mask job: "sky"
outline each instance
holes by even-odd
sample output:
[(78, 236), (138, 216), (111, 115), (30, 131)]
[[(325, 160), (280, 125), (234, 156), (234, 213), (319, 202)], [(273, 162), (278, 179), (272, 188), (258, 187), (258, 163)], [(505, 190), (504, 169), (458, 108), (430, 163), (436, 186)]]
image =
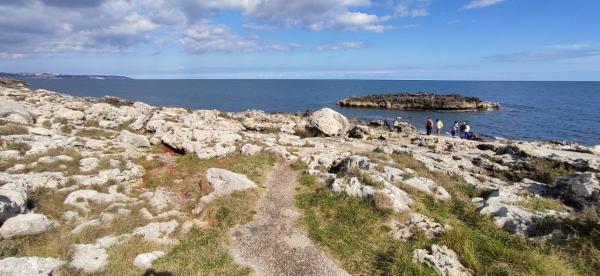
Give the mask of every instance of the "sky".
[(48, 0), (0, 0), (0, 72), (48, 72), (66, 74), (97, 74), (122, 75), (138, 78), (272, 78), (446, 80), (577, 80), (600, 81), (600, 1), (595, 0)]

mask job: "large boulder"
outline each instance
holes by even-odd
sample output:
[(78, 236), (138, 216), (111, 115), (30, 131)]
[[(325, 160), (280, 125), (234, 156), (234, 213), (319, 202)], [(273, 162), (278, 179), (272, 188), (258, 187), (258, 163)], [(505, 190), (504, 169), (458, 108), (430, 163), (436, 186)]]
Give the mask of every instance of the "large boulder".
[(21, 182), (12, 182), (4, 185), (0, 187), (0, 223), (4, 222), (5, 220), (18, 214), (23, 213), (27, 210), (27, 202), (28, 198), (27, 191), (27, 187), (25, 183)]
[(349, 123), (346, 117), (339, 113), (329, 108), (323, 108), (323, 109), (313, 112), (310, 116), (308, 120), (308, 127), (314, 131), (325, 136), (337, 136), (344, 135), (349, 127)]
[(0, 118), (10, 121), (18, 123), (29, 124), (33, 122), (32, 116), (28, 110), (21, 104), (15, 101), (9, 100), (3, 100), (0, 105)]
[(129, 144), (136, 147), (150, 147), (150, 143), (146, 137), (142, 135), (132, 133), (126, 130), (122, 130), (119, 136), (120, 143), (121, 142), (127, 144)]
[(10, 258), (0, 259), (0, 275), (7, 276), (21, 276), (25, 275), (32, 276), (41, 276), (52, 275), (55, 270), (56, 270), (65, 264), (65, 262), (61, 260), (53, 258), (33, 257), (8, 257)]
[(216, 168), (209, 168), (206, 173), (206, 177), (213, 191), (209, 194), (201, 198), (198, 205), (194, 211), (197, 213), (207, 204), (216, 199), (230, 194), (237, 191), (241, 191), (258, 187), (255, 183), (250, 180), (244, 175), (232, 172), (224, 169)]
[(447, 276), (462, 276), (471, 275), (468, 271), (459, 261), (457, 254), (451, 249), (449, 249), (445, 246), (439, 246), (435, 244), (431, 246), (431, 254), (425, 249), (418, 249), (414, 251), (413, 258), (415, 262), (427, 263), (431, 265), (437, 269), (442, 275)]
[(600, 178), (598, 173), (587, 172), (583, 173), (579, 173), (568, 176), (559, 177), (555, 182), (553, 190), (555, 194), (568, 204), (576, 208), (581, 209), (593, 206), (600, 210)]
[(23, 236), (40, 234), (45, 232), (54, 226), (55, 222), (50, 220), (44, 215), (40, 214), (28, 213), (30, 214), (21, 214), (14, 217), (10, 218), (4, 222), (0, 228), (0, 237), (7, 239)]

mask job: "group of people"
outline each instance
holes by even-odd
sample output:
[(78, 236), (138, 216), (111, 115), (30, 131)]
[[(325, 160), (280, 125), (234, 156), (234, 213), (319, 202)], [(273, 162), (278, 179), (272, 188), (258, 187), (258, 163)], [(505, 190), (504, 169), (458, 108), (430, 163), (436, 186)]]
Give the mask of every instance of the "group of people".
[[(468, 122), (463, 122), (461, 125), (458, 121), (454, 121), (451, 132), (452, 137), (456, 137), (458, 133), (459, 138), (468, 140), (476, 138), (475, 134), (471, 130), (471, 128)], [(440, 136), (443, 132), (444, 124), (439, 118), (434, 122), (430, 116), (426, 122), (426, 134), (431, 135), (435, 127), (436, 134)]]

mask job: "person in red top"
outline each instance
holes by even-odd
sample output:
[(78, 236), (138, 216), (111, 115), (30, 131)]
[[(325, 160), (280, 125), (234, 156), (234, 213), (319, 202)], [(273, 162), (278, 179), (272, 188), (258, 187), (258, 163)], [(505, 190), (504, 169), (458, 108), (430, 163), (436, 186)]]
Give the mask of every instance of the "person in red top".
[(433, 121), (430, 116), (427, 120), (426, 125), (426, 131), (427, 135), (431, 135), (433, 127), (434, 122)]

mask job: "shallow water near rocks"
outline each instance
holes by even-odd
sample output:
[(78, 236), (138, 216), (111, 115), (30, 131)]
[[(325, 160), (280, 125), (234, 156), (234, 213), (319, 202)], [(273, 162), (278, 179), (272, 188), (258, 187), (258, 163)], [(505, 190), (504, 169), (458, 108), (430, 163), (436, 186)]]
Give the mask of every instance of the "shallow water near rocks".
[[(486, 81), (391, 81), (369, 80), (108, 80), (74, 79), (54, 80), (32, 79), (28, 81), (33, 88), (41, 88), (81, 96), (98, 96), (111, 95), (162, 106), (175, 106), (197, 109), (217, 109), (225, 111), (242, 111), (248, 109), (295, 112), (330, 107), (342, 112), (346, 116), (369, 120), (390, 117), (401, 117), (422, 129), (427, 117), (443, 119), (448, 132), (453, 121), (469, 121), (473, 131), (482, 135), (515, 139), (572, 141), (587, 145), (600, 145), (600, 82), (508, 82)], [(466, 96), (476, 96), (486, 100), (500, 102), (502, 109), (498, 111), (470, 112), (399, 111), (371, 109), (343, 108), (336, 105), (337, 101), (348, 96), (395, 92), (410, 92), (415, 91), (435, 92), (441, 94), (459, 93)]]

